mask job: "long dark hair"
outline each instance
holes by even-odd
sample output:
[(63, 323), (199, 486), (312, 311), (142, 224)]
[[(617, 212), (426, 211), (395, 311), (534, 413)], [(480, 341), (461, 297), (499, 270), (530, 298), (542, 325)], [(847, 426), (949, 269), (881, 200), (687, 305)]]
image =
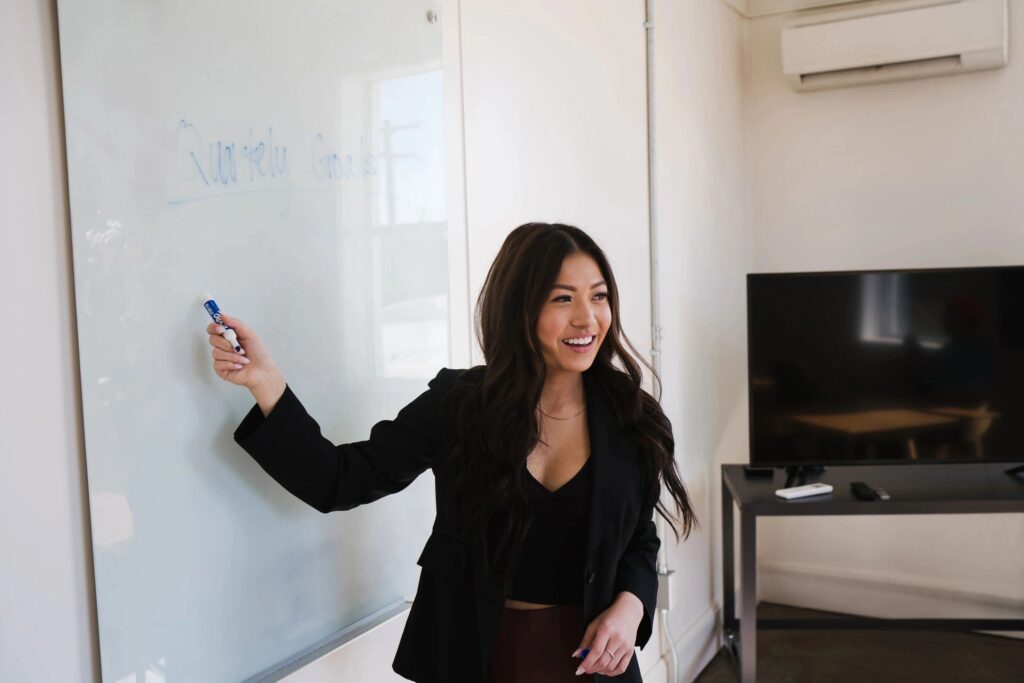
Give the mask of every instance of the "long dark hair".
[[(605, 254), (582, 229), (565, 224), (527, 223), (509, 233), (487, 274), (475, 311), (476, 333), (487, 364), (469, 369), (452, 388), (448, 398), (456, 402), (451, 425), (453, 449), (443, 465), (450, 504), (446, 511), (450, 528), (473, 548), (482, 549), (488, 570), (501, 578), (507, 594), (524, 540), (533, 521), (526, 491), (526, 458), (539, 441), (539, 426), (535, 413), (546, 378), (546, 369), (536, 328), (542, 308), (567, 256), (582, 252), (594, 258), (607, 285), (612, 316), (610, 327), (588, 372), (605, 388), (621, 425), (640, 448), (647, 477), (647, 499), (670, 524), (677, 540), (688, 535), (697, 521), (674, 461), (674, 441), (670, 423), (656, 399), (641, 388), (642, 372), (634, 356), (652, 372), (660, 398), (661, 380), (621, 330), (617, 284)], [(678, 519), (672, 516), (659, 499), (662, 481), (676, 503)], [(612, 364), (617, 358), (624, 370)]]

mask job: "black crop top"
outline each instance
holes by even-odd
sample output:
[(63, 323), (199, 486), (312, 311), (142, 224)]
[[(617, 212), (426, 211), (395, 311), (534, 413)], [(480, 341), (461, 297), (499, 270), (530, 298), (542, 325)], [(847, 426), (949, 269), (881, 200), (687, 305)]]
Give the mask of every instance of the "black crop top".
[(591, 487), (591, 458), (589, 458), (577, 474), (554, 492), (548, 490), (527, 472), (528, 495), (534, 507), (533, 523), (526, 538), (508, 598), (541, 604), (558, 605), (582, 603), (584, 562)]

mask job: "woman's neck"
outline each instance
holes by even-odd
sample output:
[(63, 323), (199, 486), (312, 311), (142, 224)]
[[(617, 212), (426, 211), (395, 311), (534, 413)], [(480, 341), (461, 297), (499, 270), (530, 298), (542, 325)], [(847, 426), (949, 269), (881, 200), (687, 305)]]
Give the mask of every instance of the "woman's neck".
[(561, 371), (553, 372), (549, 370), (540, 398), (540, 404), (543, 411), (552, 414), (560, 414), (561, 409), (569, 409), (582, 407), (585, 402), (582, 373)]

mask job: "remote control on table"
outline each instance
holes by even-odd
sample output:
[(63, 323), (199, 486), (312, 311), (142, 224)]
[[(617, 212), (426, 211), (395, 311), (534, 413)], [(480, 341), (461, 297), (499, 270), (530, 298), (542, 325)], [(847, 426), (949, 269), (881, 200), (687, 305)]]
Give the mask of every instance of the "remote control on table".
[(850, 483), (851, 491), (854, 496), (863, 500), (874, 500), (876, 499), (887, 500), (891, 499), (889, 495), (885, 490), (877, 487), (873, 487), (865, 482), (860, 481)]
[(833, 490), (833, 485), (818, 482), (813, 484), (780, 489), (776, 490), (775, 495), (788, 500), (817, 495), (831, 493)]

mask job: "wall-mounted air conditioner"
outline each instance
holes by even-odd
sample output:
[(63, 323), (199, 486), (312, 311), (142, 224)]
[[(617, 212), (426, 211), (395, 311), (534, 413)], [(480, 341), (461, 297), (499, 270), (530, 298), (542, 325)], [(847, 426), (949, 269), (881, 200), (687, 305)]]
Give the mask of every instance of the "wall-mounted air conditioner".
[(787, 16), (781, 36), (783, 71), (796, 90), (832, 88), (958, 73), (1004, 66), (1007, 62), (1007, 0), (888, 0), (862, 3), (842, 8), (815, 10)]

